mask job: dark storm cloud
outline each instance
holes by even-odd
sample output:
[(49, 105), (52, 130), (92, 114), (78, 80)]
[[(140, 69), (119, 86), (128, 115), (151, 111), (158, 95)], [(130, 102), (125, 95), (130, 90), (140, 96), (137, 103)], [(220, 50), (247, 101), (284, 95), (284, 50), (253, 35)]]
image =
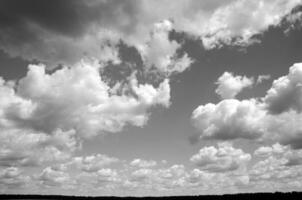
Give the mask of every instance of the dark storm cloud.
[(0, 48), (12, 56), (20, 56), (27, 60), (32, 60), (36, 59), (44, 62), (69, 64), (74, 62), (82, 57), (91, 51), (98, 53), (98, 35), (90, 32), (97, 28), (109, 29), (117, 32), (128, 33), (133, 30), (137, 21), (136, 16), (139, 3), (134, 0), (124, 1), (120, 0), (106, 1), (86, 1), (80, 0), (68, 1), (54, 0), (50, 1), (46, 0), (27, 0), (23, 1), (13, 0), (4, 0), (0, 2)]
[(0, 2), (0, 12), (1, 10), (0, 27), (5, 28), (14, 27), (22, 29), (22, 25), (26, 31), (26, 21), (36, 23), (45, 28), (59, 33), (71, 35), (75, 35), (82, 31), (86, 23), (83, 23), (85, 19), (81, 18), (79, 11), (83, 11), (85, 8), (85, 4), (82, 2), (77, 0), (75, 1), (65, 1), (55, 0), (51, 1), (43, 0), (29, 0), (25, 1), (9, 0), (5, 0)]
[[(120, 16), (124, 13), (131, 18), (128, 24), (121, 25), (121, 27), (127, 30), (135, 21), (134, 16), (137, 2), (135, 0), (127, 1), (116, 0), (110, 1), (90, 1), (76, 0), (72, 1), (50, 0), (27, 0), (23, 1), (13, 0), (4, 0), (0, 2), (0, 24), (1, 28), (15, 28), (17, 30), (26, 32), (27, 26), (26, 22), (32, 22), (48, 30), (61, 34), (72, 36), (77, 36), (82, 35), (91, 23), (96, 22), (104, 23), (104, 25), (117, 24)], [(21, 32), (20, 35), (24, 35)]]

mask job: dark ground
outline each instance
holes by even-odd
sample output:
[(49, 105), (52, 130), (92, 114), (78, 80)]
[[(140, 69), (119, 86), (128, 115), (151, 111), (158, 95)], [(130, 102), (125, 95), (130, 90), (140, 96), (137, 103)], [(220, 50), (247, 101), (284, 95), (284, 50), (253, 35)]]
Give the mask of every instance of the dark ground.
[(26, 200), (39, 199), (47, 200), (54, 199), (58, 200), (63, 199), (88, 199), (86, 200), (93, 199), (103, 199), (107, 200), (112, 199), (116, 200), (135, 199), (142, 199), (155, 200), (159, 199), (172, 200), (193, 199), (210, 200), (229, 199), (236, 200), (236, 199), (243, 200), (245, 199), (250, 200), (256, 199), (257, 200), (264, 199), (277, 200), (282, 199), (301, 200), (302, 198), (302, 192), (281, 193), (277, 192), (278, 193), (265, 193), (243, 194), (222, 195), (198, 196), (185, 196), (157, 197), (91, 197), (71, 196), (49, 195), (0, 195), (0, 199), (5, 199), (9, 200), (18, 199)]

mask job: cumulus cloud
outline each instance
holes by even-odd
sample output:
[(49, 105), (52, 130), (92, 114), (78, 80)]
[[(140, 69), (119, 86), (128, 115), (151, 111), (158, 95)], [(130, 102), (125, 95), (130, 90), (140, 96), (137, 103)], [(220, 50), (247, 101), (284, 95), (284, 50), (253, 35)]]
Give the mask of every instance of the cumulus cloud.
[(21, 187), (25, 185), (30, 181), (30, 177), (28, 176), (23, 175), (21, 170), (19, 168), (13, 167), (7, 167), (9, 168), (1, 169), (0, 172), (0, 183), (1, 187), (7, 188), (12, 188)]
[(130, 165), (134, 167), (138, 167), (143, 168), (153, 167), (157, 165), (157, 162), (153, 160), (144, 160), (137, 158), (138, 159), (133, 159), (135, 160), (131, 161)]
[(121, 175), (117, 170), (108, 168), (102, 168), (97, 171), (89, 172), (82, 172), (78, 175), (76, 177), (77, 182), (77, 186), (82, 189), (86, 187), (91, 191), (93, 189), (108, 191), (108, 190), (117, 189), (120, 184), (121, 184), (122, 180), (123, 179), (119, 176)]
[(290, 109), (295, 110), (298, 112), (302, 112), (302, 63), (297, 63), (290, 67), (289, 74), (285, 76), (281, 77), (274, 81), (272, 87), (268, 90), (267, 94), (264, 98), (265, 103), (267, 104), (268, 108), (269, 111), (275, 114), (277, 114), (281, 113)]
[[(182, 165), (176, 164), (169, 166), (158, 166), (152, 168), (144, 167), (133, 167), (131, 163), (124, 162), (124, 169), (110, 164), (114, 162), (115, 158), (103, 155), (89, 155), (91, 156), (79, 157), (71, 161), (67, 161), (58, 165), (54, 165), (46, 167), (39, 173), (32, 175), (31, 184), (36, 186), (40, 189), (56, 189), (60, 188), (64, 190), (68, 189), (77, 190), (84, 194), (90, 194), (93, 192), (99, 191), (110, 194), (121, 194), (117, 192), (123, 191), (127, 194), (141, 194), (142, 191), (147, 194), (156, 192), (164, 192), (171, 195), (176, 192), (185, 191), (190, 191), (196, 189), (200, 191), (207, 191), (211, 188), (220, 189), (234, 189), (239, 186), (245, 185), (249, 183), (249, 178), (245, 170), (228, 170), (212, 171), (200, 168), (191, 170)], [(233, 157), (233, 163), (237, 153), (241, 162), (244, 156), (249, 154), (244, 154), (241, 150), (233, 148), (230, 144), (221, 144), (225, 149), (220, 151), (216, 156), (226, 158), (230, 152)], [(27, 180), (26, 176), (21, 175), (21, 171), (11, 166), (9, 170), (4, 170), (2, 174), (10, 174), (5, 176), (13, 177), (21, 181), (21, 177), (25, 180)], [(98, 166), (89, 171), (83, 166), (93, 166)], [(28, 182), (23, 182), (20, 186), (27, 186)], [(4, 175), (0, 179), (4, 179)], [(220, 160), (223, 163), (227, 163)], [(242, 166), (244, 165), (242, 161)]]
[[(74, 130), (79, 135), (83, 137), (89, 137), (104, 132), (119, 132), (126, 124), (131, 124), (135, 126), (143, 126), (146, 122), (148, 118), (148, 109), (155, 105), (162, 105), (167, 108), (170, 103), (170, 90), (169, 81), (166, 79), (156, 88), (148, 84), (139, 84), (133, 75), (129, 81), (129, 87), (134, 95), (110, 95), (110, 88), (102, 79), (99, 73), (99, 65), (82, 62), (71, 68), (65, 67), (51, 74), (47, 74), (44, 66), (30, 65), (26, 77), (22, 78), (16, 86), (16, 91), (12, 86), (8, 86), (3, 82), (2, 87), (4, 92), (1, 96), (3, 96), (1, 113), (4, 115), (1, 120), (5, 123), (15, 126), (43, 132), (50, 134), (59, 129), (66, 131)], [(8, 102), (6, 98), (12, 98)]]
[(191, 157), (190, 160), (192, 162), (201, 169), (210, 171), (211, 172), (220, 172), (231, 171), (245, 168), (247, 164), (251, 159), (251, 155), (242, 151), (243, 150), (234, 148), (231, 144), (227, 143), (219, 143), (217, 148), (213, 146), (201, 148), (199, 152)]
[[(255, 1), (241, 0), (214, 1), (210, 0), (201, 2), (178, 0), (172, 4), (167, 1), (141, 1), (133, 0), (103, 1), (99, 0), (87, 1), (79, 0), (75, 2), (45, 1), (32, 0), (23, 2), (9, 0), (1, 2), (1, 11), (2, 20), (0, 20), (0, 43), (1, 49), (13, 56), (20, 56), (28, 60), (36, 59), (54, 66), (59, 63), (68, 65), (76, 63), (84, 55), (99, 58), (102, 54), (100, 48), (105, 40), (117, 41), (121, 38), (131, 44), (143, 44), (152, 28), (153, 24), (163, 20), (173, 19), (176, 31), (184, 31), (202, 38), (204, 45), (208, 48), (213, 48), (222, 42), (227, 44), (238, 43), (250, 43), (251, 36), (265, 30), (271, 25), (277, 25), (285, 15), (301, 2), (300, 0)], [(159, 45), (157, 49), (165, 52), (175, 49), (175, 43), (168, 44), (164, 39), (163, 45)], [(156, 63), (169, 61), (169, 58), (156, 59)], [(177, 71), (185, 69), (179, 67)], [(157, 53), (151, 52), (150, 56)]]
[(223, 99), (229, 99), (233, 98), (245, 88), (250, 87), (254, 84), (254, 80), (253, 78), (249, 78), (245, 76), (236, 76), (233, 74), (229, 72), (224, 72), (218, 79), (216, 83), (218, 86), (216, 90), (214, 91)]
[(172, 21), (166, 20), (163, 21), (155, 24), (149, 39), (146, 44), (138, 47), (142, 55), (144, 61), (147, 67), (150, 71), (152, 67), (157, 69), (161, 73), (169, 75), (173, 73), (179, 73), (185, 70), (191, 65), (192, 61), (185, 53), (182, 58), (177, 58), (176, 52), (180, 47), (181, 45), (175, 41), (170, 41), (169, 36), (169, 32), (172, 31), (173, 25)]
[[(6, 81), (0, 77), (0, 165), (8, 167), (31, 166), (36, 166), (52, 162), (62, 162), (68, 160), (77, 150), (81, 149), (82, 140), (100, 134), (121, 131), (124, 126), (128, 125), (141, 126), (145, 125), (150, 115), (149, 108), (160, 105), (167, 108), (170, 104), (170, 89), (169, 80), (165, 79), (156, 87), (149, 84), (138, 83), (135, 73), (127, 79), (127, 84), (120, 94), (112, 92), (112, 87), (103, 81), (100, 69), (103, 65), (96, 62), (87, 62), (83, 61), (72, 67), (64, 67), (49, 74), (43, 65), (30, 65), (26, 76), (18, 81)], [(103, 162), (116, 161), (101, 155), (96, 155), (91, 157), (77, 158), (81, 169), (88, 171), (99, 170)]]
[[(289, 13), (293, 8), (301, 2), (300, 0), (284, 1), (286, 0), (274, 1), (255, 1), (242, 0), (238, 1), (235, 1), (225, 6), (219, 8), (215, 11), (206, 25), (207, 30), (205, 34), (210, 36), (205, 37), (205, 42), (206, 46), (215, 46), (221, 42), (229, 44), (235, 43), (240, 44), (244, 44), (252, 42), (251, 38), (254, 34), (259, 33), (263, 31), (272, 25), (277, 25), (285, 15)], [(231, 40), (235, 38), (235, 41)]]
[(275, 144), (271, 146), (273, 147), (267, 146), (262, 146), (255, 150), (254, 155), (264, 157), (268, 157), (275, 154), (282, 154), (287, 150), (288, 150), (286, 146), (283, 146), (278, 143)]
[(302, 65), (298, 64), (294, 64), (289, 70), (289, 74), (274, 81), (272, 86), (264, 97), (260, 99), (246, 99), (241, 101), (234, 99), (227, 99), (215, 104), (210, 103), (205, 105), (202, 105), (195, 109), (192, 115), (193, 124), (201, 131), (201, 138), (226, 140), (240, 138), (265, 140), (278, 142), (285, 145), (289, 145), (294, 148), (302, 148), (301, 138), (302, 128), (298, 125), (302, 122), (300, 101), (301, 97), (301, 73)]
[(219, 192), (217, 194), (217, 191), (221, 191), (222, 194), (224, 192), (220, 190), (231, 190), (230, 191), (238, 189), (240, 187), (249, 185), (249, 175), (246, 173), (233, 174), (231, 173), (217, 173), (201, 170), (196, 168), (188, 172), (185, 178), (186, 182), (187, 185), (192, 188), (196, 188), (198, 191), (202, 191), (206, 192), (212, 190), (214, 188), (216, 196)]
[(41, 186), (46, 187), (52, 187), (61, 186), (65, 188), (71, 187), (75, 182), (72, 179), (68, 173), (51, 167), (46, 167), (40, 174), (35, 177), (38, 181)]
[(53, 135), (47, 135), (43, 133), (38, 133), (20, 129), (8, 129), (1, 132), (0, 139), (1, 139), (0, 144), (1, 144), (0, 151), (0, 166), (36, 166), (46, 162), (64, 161), (70, 158), (75, 151), (80, 148), (80, 143), (76, 140), (74, 131), (64, 132), (60, 130), (54, 132)]
[(185, 166), (181, 165), (173, 165), (167, 168), (153, 169), (143, 168), (136, 170), (131, 173), (128, 181), (128, 185), (130, 188), (139, 189), (139, 188), (144, 189), (150, 190), (154, 189), (158, 191), (174, 189), (181, 187), (185, 185), (184, 178), (186, 174)]
[(256, 84), (260, 84), (264, 81), (269, 80), (271, 77), (269, 74), (267, 75), (259, 75), (257, 79)]
[(281, 145), (277, 143), (271, 146), (262, 146), (255, 150), (254, 155), (262, 159), (253, 165), (249, 173), (251, 178), (251, 184), (256, 186), (260, 184), (272, 189), (272, 183), (274, 183), (274, 188), (285, 189), (290, 189), (297, 188), (301, 187), (301, 183), (296, 180), (300, 180), (302, 175), (301, 166), (302, 163), (300, 162), (302, 154), (301, 150), (294, 150), (287, 146)]
[(254, 155), (257, 156), (264, 158), (274, 157), (275, 158), (286, 160), (285, 165), (289, 166), (300, 165), (302, 164), (301, 160), (302, 154), (302, 150), (295, 150), (290, 148), (289, 146), (281, 145), (278, 143), (275, 144), (271, 146), (262, 146), (255, 150)]
[(91, 172), (95, 172), (101, 170), (103, 167), (119, 161), (119, 159), (105, 155), (99, 154), (95, 154), (97, 155), (93, 155), (82, 157), (74, 157), (72, 163), (76, 165), (78, 169), (81, 169), (82, 171)]
[(195, 109), (192, 115), (193, 124), (197, 129), (201, 131), (201, 138), (213, 138), (223, 140), (228, 140), (238, 138), (254, 139), (260, 137), (264, 133), (265, 129), (262, 128), (262, 120), (266, 113), (255, 99), (248, 100), (244, 100), (240, 101), (235, 99), (228, 99), (222, 101), (215, 105), (211, 103), (204, 105), (202, 105)]

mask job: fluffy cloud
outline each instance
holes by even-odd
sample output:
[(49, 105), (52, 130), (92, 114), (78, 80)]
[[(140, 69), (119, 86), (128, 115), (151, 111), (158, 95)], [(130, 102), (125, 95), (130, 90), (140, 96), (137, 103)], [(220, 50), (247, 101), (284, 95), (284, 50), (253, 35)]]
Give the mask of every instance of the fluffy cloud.
[(202, 105), (195, 109), (192, 115), (192, 119), (194, 124), (197, 129), (201, 131), (201, 138), (212, 138), (226, 140), (238, 138), (244, 138), (251, 139), (260, 137), (265, 131), (262, 127), (262, 120), (266, 113), (255, 99), (248, 100), (244, 100), (240, 101), (235, 99), (228, 99), (222, 101), (215, 105), (211, 103), (204, 105)]
[(8, 168), (7, 168), (0, 170), (0, 183), (1, 187), (9, 187), (14, 188), (23, 186), (30, 181), (30, 178), (28, 176), (22, 175), (22, 171), (18, 168), (14, 167), (10, 167)]
[(291, 147), (281, 145), (277, 143), (271, 146), (266, 146), (260, 147), (254, 151), (254, 155), (263, 159), (254, 164), (249, 173), (251, 178), (251, 186), (256, 187), (260, 184), (268, 189), (275, 190), (277, 189), (282, 190), (291, 190), (300, 188), (301, 186), (300, 180), (302, 175), (301, 166), (302, 163), (300, 162), (302, 154), (301, 150), (293, 150), (289, 148)]
[(146, 65), (149, 70), (153, 67), (157, 69), (160, 73), (164, 73), (168, 75), (174, 73), (179, 73), (185, 70), (191, 65), (192, 61), (186, 54), (182, 58), (177, 58), (176, 51), (181, 45), (175, 41), (170, 41), (169, 37), (169, 33), (172, 29), (173, 25), (171, 21), (167, 20), (163, 21), (155, 24), (149, 40), (145, 45), (138, 47), (141, 53), (144, 61)]
[[(170, 87), (168, 78), (162, 81), (157, 88), (148, 84), (139, 84), (134, 73), (128, 80), (127, 84), (120, 94), (112, 92), (112, 88), (103, 81), (100, 72), (100, 68), (104, 65), (95, 63), (89, 63), (84, 61), (73, 67), (64, 67), (51, 73), (46, 72), (45, 66), (30, 65), (26, 76), (17, 82), (0, 79), (0, 166), (36, 166), (45, 163), (64, 161), (69, 159), (75, 152), (81, 148), (82, 139), (107, 132), (119, 132), (125, 125), (143, 126), (147, 121), (149, 117), (149, 109), (154, 106), (161, 105), (167, 108), (170, 104)], [(99, 154), (94, 157), (77, 158), (81, 164), (83, 169), (88, 170), (100, 169), (100, 165), (107, 158)]]
[(192, 115), (193, 124), (201, 131), (201, 138), (216, 139), (224, 140), (240, 138), (255, 139), (257, 138), (261, 140), (275, 141), (285, 145), (289, 145), (294, 148), (302, 148), (301, 137), (302, 130), (299, 124), (302, 123), (302, 118), (300, 100), (302, 98), (301, 87), (301, 74), (302, 64), (295, 64), (289, 69), (289, 74), (274, 81), (272, 86), (267, 92), (266, 97), (259, 99), (248, 99), (240, 101), (235, 99), (227, 99), (215, 104), (210, 103), (205, 105), (202, 105), (195, 109)]
[(38, 181), (41, 186), (46, 187), (54, 187), (58, 186), (66, 188), (71, 187), (75, 182), (73, 181), (68, 173), (51, 167), (46, 167), (39, 175), (35, 177)]
[(113, 189), (117, 189), (117, 188), (121, 183), (122, 182), (121, 175), (117, 170), (108, 168), (103, 168), (99, 170), (92, 172), (82, 172), (78, 175), (76, 177), (77, 182), (77, 186), (82, 189), (86, 187), (91, 191), (92, 189), (103, 190), (107, 191)]
[[(129, 82), (129, 87), (134, 95), (110, 95), (110, 86), (103, 82), (99, 73), (99, 65), (82, 62), (71, 68), (66, 67), (56, 71), (51, 74), (46, 74), (44, 66), (40, 66), (30, 65), (26, 77), (22, 78), (16, 86), (16, 91), (11, 87), (2, 84), (2, 87), (5, 92), (0, 96), (9, 95), (1, 101), (3, 105), (1, 111), (5, 117), (1, 119), (4, 123), (43, 132), (50, 134), (59, 129), (64, 131), (75, 130), (76, 133), (84, 137), (89, 137), (105, 131), (110, 132), (119, 132), (126, 124), (131, 124), (135, 126), (143, 126), (146, 122), (148, 118), (148, 108), (157, 105), (169, 106), (170, 96), (170, 91), (169, 80), (164, 80), (157, 89), (148, 84), (138, 84), (134, 75)], [(5, 99), (12, 98), (8, 100)]]
[(245, 153), (240, 149), (233, 148), (231, 144), (227, 143), (219, 143), (217, 148), (213, 146), (201, 148), (199, 152), (191, 157), (190, 161), (194, 163), (197, 166), (204, 170), (206, 170), (214, 172), (220, 172), (231, 171), (236, 170), (241, 168), (245, 168), (248, 162), (251, 158), (251, 154)]
[(290, 67), (289, 74), (285, 76), (281, 77), (274, 81), (272, 87), (268, 90), (267, 94), (264, 98), (265, 103), (267, 104), (268, 108), (269, 111), (275, 114), (279, 114), (290, 109), (296, 110), (297, 112), (301, 112), (302, 110), (302, 63), (297, 63)]
[(37, 133), (26, 130), (14, 129), (9, 129), (0, 133), (0, 166), (34, 166), (39, 165), (45, 162), (63, 161), (70, 158), (74, 151), (80, 148), (80, 144), (75, 138), (75, 132), (73, 131), (64, 132), (60, 130), (54, 132), (53, 135), (47, 135), (43, 133)]
[(137, 158), (139, 159), (133, 159), (135, 160), (131, 161), (130, 165), (136, 167), (144, 168), (153, 167), (157, 165), (157, 162), (153, 160), (144, 160)]
[(272, 25), (277, 25), (281, 21), (282, 17), (288, 13), (297, 5), (302, 2), (299, 0), (294, 0), (288, 1), (284, 0), (272, 1), (273, 0), (266, 1), (258, 0), (253, 2), (246, 0), (242, 0), (238, 1), (235, 1), (225, 6), (218, 8), (213, 14), (208, 22), (205, 27), (206, 32), (205, 33), (206, 36), (204, 41), (206, 45), (211, 47), (216, 45), (220, 42), (230, 44), (234, 43), (232, 39), (236, 38), (234, 42), (238, 44), (254, 42), (250, 40), (254, 34), (259, 33), (263, 31)]
[(101, 170), (103, 167), (119, 161), (117, 158), (106, 156), (108, 155), (97, 154), (96, 155), (92, 155), (84, 157), (74, 157), (72, 163), (76, 165), (77, 167), (83, 171), (90, 172), (95, 172)]
[(288, 146), (281, 145), (278, 143), (277, 143), (271, 146), (262, 146), (255, 150), (254, 155), (257, 156), (264, 158), (266, 158), (273, 157), (279, 159), (283, 159), (285, 162), (286, 160), (285, 165), (290, 166), (300, 165), (302, 164), (301, 160), (302, 156), (302, 150), (294, 150), (292, 149)]
[(128, 185), (130, 182), (130, 187), (138, 189), (139, 188), (148, 189), (146, 190), (154, 189), (159, 191), (164, 190), (174, 189), (178, 187), (184, 186), (184, 178), (186, 174), (185, 166), (181, 165), (171, 165), (173, 166), (167, 168), (153, 169), (142, 168), (134, 171), (130, 174)]
[(259, 75), (257, 79), (256, 84), (261, 84), (263, 81), (268, 80), (272, 77), (269, 75)]
[[(27, 2), (21, 2), (13, 0), (1, 2), (1, 14), (4, 18), (0, 22), (0, 47), (12, 56), (20, 56), (28, 60), (37, 59), (54, 66), (60, 63), (69, 65), (77, 62), (84, 56), (94, 57), (98, 59), (102, 59), (101, 47), (105, 40), (117, 41), (121, 38), (131, 44), (143, 44), (152, 28), (154, 23), (168, 19), (174, 20), (176, 31), (183, 31), (201, 37), (205, 46), (211, 48), (221, 43), (249, 43), (252, 35), (263, 32), (271, 25), (277, 25), (285, 15), (301, 2), (300, 0), (271, 0), (265, 1), (259, 0), (251, 2), (247, 0), (208, 1), (196, 2), (192, 0), (177, 0), (172, 4), (167, 1), (139, 1), (135, 0), (119, 1), (108, 1), (94, 0), (89, 2), (81, 0), (75, 2), (45, 1), (32, 0)], [(175, 48), (175, 43), (168, 43), (164, 40), (163, 45), (157, 42), (153, 43), (159, 45), (157, 49), (165, 53)], [(156, 63), (169, 61), (169, 58), (156, 59)], [(41, 12), (35, 12), (32, 8), (36, 8)], [(157, 54), (151, 51), (150, 56)], [(179, 68), (180, 72), (185, 68)]]
[(229, 72), (224, 72), (218, 79), (216, 83), (218, 86), (215, 92), (220, 95), (222, 99), (229, 99), (233, 98), (245, 88), (253, 86), (254, 80), (253, 78), (249, 78), (245, 76), (236, 76)]
[[(230, 173), (215, 173), (198, 169), (194, 169), (190, 171), (186, 175), (185, 179), (188, 187), (192, 188), (196, 188), (199, 192), (201, 191), (206, 192), (214, 190), (213, 194), (218, 195), (216, 194), (222, 193), (223, 195), (223, 190), (226, 191), (236, 191), (240, 187), (249, 185), (249, 175), (245, 173), (234, 174)], [(217, 191), (221, 191), (222, 192), (217, 192)]]

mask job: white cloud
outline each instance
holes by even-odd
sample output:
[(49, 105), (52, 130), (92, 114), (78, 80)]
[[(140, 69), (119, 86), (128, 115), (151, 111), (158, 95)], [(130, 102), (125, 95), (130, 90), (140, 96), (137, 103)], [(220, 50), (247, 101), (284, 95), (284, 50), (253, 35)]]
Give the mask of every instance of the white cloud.
[(237, 191), (239, 186), (240, 187), (249, 185), (249, 175), (246, 173), (216, 173), (202, 170), (198, 169), (194, 169), (188, 172), (185, 178), (188, 187), (192, 189), (192, 188), (196, 188), (198, 192), (198, 193), (203, 192), (209, 193), (211, 190), (210, 194), (212, 193), (216, 195), (219, 194), (224, 194), (226, 190), (227, 191)]
[(200, 106), (193, 111), (192, 118), (194, 124), (201, 132), (201, 138), (226, 140), (240, 138), (255, 139), (278, 142), (285, 145), (289, 145), (294, 148), (301, 148), (302, 132), (300, 125), (302, 122), (302, 117), (300, 101), (302, 97), (301, 88), (301, 83), (302, 78), (301, 73), (302, 66), (299, 63), (292, 66), (288, 75), (282, 77), (273, 82), (272, 86), (267, 92), (266, 97), (259, 99), (248, 99), (240, 101), (235, 99), (229, 99), (223, 100), (216, 104), (211, 103)]
[(301, 184), (300, 180), (302, 176), (301, 164), (302, 150), (293, 150), (288, 146), (284, 146), (277, 143), (271, 146), (266, 146), (260, 147), (254, 151), (254, 155), (259, 157), (263, 159), (254, 164), (249, 172), (251, 179), (251, 186), (256, 188), (260, 185), (266, 187), (266, 189), (275, 190), (281, 190), (286, 191), (300, 188)]
[(262, 158), (266, 158), (273, 157), (279, 159), (283, 159), (285, 162), (286, 160), (285, 164), (286, 166), (290, 166), (301, 165), (302, 164), (301, 160), (302, 156), (302, 150), (294, 150), (292, 149), (288, 146), (281, 145), (278, 143), (277, 143), (271, 146), (262, 146), (255, 150), (254, 155)]
[(72, 179), (68, 173), (63, 171), (58, 170), (51, 167), (46, 167), (40, 174), (35, 177), (39, 182), (40, 185), (44, 187), (55, 187), (59, 186), (65, 188), (71, 188), (74, 183), (75, 185), (75, 181), (73, 180)]
[(1, 133), (0, 138), (0, 166), (33, 166), (40, 165), (43, 163), (48, 162), (63, 161), (69, 159), (76, 150), (80, 148), (80, 144), (75, 138), (75, 132), (73, 131), (64, 132), (60, 130), (54, 132), (53, 135), (47, 135), (43, 133), (35, 132), (19, 129), (9, 129)]
[(154, 190), (154, 189), (158, 191), (167, 190), (173, 190), (177, 188), (185, 186), (184, 180), (186, 173), (185, 167), (182, 165), (173, 165), (171, 166), (172, 167), (155, 169), (143, 168), (133, 171), (130, 175), (128, 181), (128, 187), (137, 189)]
[(189, 58), (187, 54), (180, 58), (176, 58), (176, 51), (181, 45), (175, 41), (171, 41), (169, 38), (169, 33), (173, 27), (173, 23), (168, 20), (163, 20), (163, 21), (155, 24), (153, 30), (150, 35), (149, 39), (145, 45), (139, 45), (138, 48), (140, 51), (147, 68), (147, 70), (152, 70), (152, 67), (156, 69), (161, 73), (169, 75), (173, 73), (181, 73), (189, 67), (193, 61)]
[(249, 78), (245, 76), (236, 76), (233, 74), (229, 72), (224, 72), (218, 79), (216, 83), (218, 86), (215, 92), (220, 95), (222, 99), (229, 99), (233, 98), (245, 88), (250, 87), (254, 84), (254, 80), (253, 78)]
[(262, 120), (266, 113), (255, 99), (248, 100), (244, 100), (240, 101), (235, 99), (226, 99), (228, 100), (223, 100), (216, 105), (211, 103), (205, 105), (201, 105), (193, 111), (192, 118), (194, 125), (197, 129), (201, 131), (201, 138), (211, 138), (227, 140), (231, 139), (240, 138), (246, 138), (251, 139), (260, 137), (264, 133), (265, 129), (262, 128)]
[[(47, 14), (40, 18), (38, 14), (33, 16), (25, 16), (29, 12), (26, 7), (22, 8), (22, 12), (12, 9), (11, 14), (16, 21), (26, 18), (26, 22), (13, 24), (8, 28), (2, 28), (0, 32), (1, 40), (1, 48), (13, 56), (21, 56), (27, 60), (37, 59), (54, 66), (59, 63), (68, 65), (72, 65), (77, 62), (84, 56), (92, 57), (103, 60), (104, 56), (103, 51), (100, 47), (106, 39), (116, 42), (121, 38), (128, 43), (136, 45), (138, 44), (142, 45), (146, 39), (154, 24), (167, 19), (172, 19), (176, 30), (186, 32), (202, 38), (205, 46), (209, 48), (219, 45), (221, 41), (229, 44), (234, 43), (250, 43), (250, 37), (255, 34), (263, 32), (271, 25), (278, 25), (282, 18), (301, 2), (300, 0), (257, 0), (253, 1), (243, 0), (238, 0), (216, 1), (210, 0), (199, 2), (192, 0), (177, 0), (172, 5), (168, 0), (162, 1), (155, 0), (153, 1), (131, 1), (117, 1), (113, 2), (101, 1), (95, 1), (91, 2), (81, 1), (76, 4), (71, 4), (62, 8), (58, 8), (60, 14), (65, 13), (73, 13), (62, 20), (58, 19), (58, 23), (50, 25)], [(159, 44), (157, 50), (164, 53), (176, 47), (172, 42), (168, 43), (164, 40), (163, 45), (157, 42), (154, 44)], [(106, 53), (106, 59), (114, 60), (118, 60), (116, 53)], [(160, 54), (161, 59), (152, 59), (162, 66), (162, 63), (169, 62), (169, 58), (163, 58)], [(151, 57), (157, 54), (156, 52), (148, 53)], [(19, 30), (21, 34), (14, 34)]]
[(118, 185), (122, 183), (122, 179), (121, 175), (117, 170), (109, 168), (102, 168), (96, 171), (84, 171), (78, 174), (75, 178), (76, 179), (78, 188), (83, 189), (84, 187), (88, 187), (90, 191), (94, 189), (100, 190), (104, 190), (117, 189)]
[(284, 153), (285, 149), (286, 151), (286, 146), (283, 146), (278, 143), (275, 144), (271, 146), (273, 147), (265, 146), (259, 147), (259, 148), (255, 150), (254, 155), (264, 157), (268, 157), (274, 154), (280, 154)]
[(275, 114), (281, 113), (290, 109), (297, 110), (295, 111), (301, 112), (302, 110), (302, 63), (297, 63), (290, 67), (288, 75), (281, 77), (274, 81), (272, 87), (268, 90), (267, 94), (264, 98), (264, 100), (268, 107), (269, 111)]
[(153, 173), (152, 169), (148, 169), (144, 168), (143, 169), (139, 169), (133, 172), (132, 171), (131, 177), (131, 181), (136, 182), (144, 182), (150, 178), (152, 177), (152, 171)]
[[(154, 106), (159, 105), (166, 107), (170, 106), (170, 89), (169, 80), (166, 79), (156, 88), (148, 84), (139, 84), (134, 73), (129, 79), (127, 90), (121, 94), (110, 94), (110, 88), (102, 79), (99, 70), (101, 66), (96, 63), (88, 63), (84, 61), (73, 67), (64, 67), (50, 74), (46, 72), (44, 66), (30, 65), (27, 75), (17, 82), (0, 80), (0, 165), (9, 167), (28, 166), (38, 166), (46, 163), (62, 162), (68, 160), (77, 150), (81, 149), (82, 139), (107, 132), (117, 132), (127, 125), (141, 126), (145, 125), (149, 117), (149, 109)], [(82, 158), (82, 167), (85, 171), (100, 169), (102, 161), (112, 161), (111, 158), (106, 159), (100, 155), (95, 155), (95, 158), (89, 157)], [(87, 160), (91, 160), (90, 164)]]
[(153, 160), (144, 160), (137, 158), (138, 159), (133, 159), (135, 160), (131, 161), (130, 165), (136, 167), (144, 168), (153, 167), (157, 165), (157, 162)]
[(21, 170), (19, 168), (13, 167), (7, 167), (9, 168), (1, 169), (0, 172), (0, 186), (4, 188), (7, 188), (5, 187), (16, 189), (17, 187), (21, 187), (26, 185), (30, 180), (30, 177), (28, 176), (23, 175)]
[(272, 77), (269, 75), (259, 75), (257, 79), (256, 84), (260, 84), (264, 81), (268, 80)]
[(302, 1), (298, 0), (293, 0), (289, 1), (285, 0), (277, 0), (279, 1), (272, 0), (264, 1), (260, 0), (254, 1), (242, 0), (234, 1), (226, 6), (220, 7), (211, 15), (210, 19), (206, 25), (204, 30), (204, 34), (210, 36), (205, 38), (205, 42), (206, 46), (212, 47), (219, 44), (220, 40), (228, 44), (233, 44), (232, 38), (238, 37), (235, 43), (250, 43), (251, 36), (257, 33), (260, 33), (265, 30), (271, 25), (277, 25), (281, 21), (282, 17), (289, 13), (294, 6), (295, 6)]
[(197, 166), (204, 170), (206, 170), (212, 172), (223, 172), (236, 170), (241, 169), (245, 169), (247, 164), (251, 159), (251, 155), (242, 151), (241, 149), (237, 149), (232, 146), (231, 144), (227, 143), (218, 143), (218, 148), (217, 148), (213, 146), (201, 148), (199, 152), (191, 157), (190, 160), (192, 162)]
[(101, 154), (95, 154), (97, 155), (93, 155), (82, 157), (74, 157), (72, 163), (76, 165), (77, 167), (83, 171), (90, 172), (95, 172), (100, 170), (105, 166), (109, 165), (113, 163), (119, 162), (119, 159), (105, 155)]
[(30, 65), (26, 77), (22, 78), (16, 86), (16, 92), (13, 88), (2, 84), (2, 90), (7, 91), (1, 94), (2, 100), (0, 113), (4, 115), (1, 119), (3, 123), (44, 132), (50, 134), (59, 129), (66, 131), (74, 129), (79, 136), (84, 137), (88, 137), (105, 132), (118, 132), (126, 125), (143, 126), (147, 121), (149, 116), (148, 109), (155, 105), (161, 105), (168, 107), (170, 103), (170, 90), (169, 81), (166, 79), (156, 88), (148, 84), (138, 84), (135, 76), (132, 76), (128, 86), (134, 95), (110, 95), (109, 91), (110, 87), (102, 81), (99, 71), (99, 65), (95, 63), (90, 63), (82, 62), (71, 68), (65, 67), (50, 74), (46, 74), (44, 66), (40, 66)]
[[(144, 1), (143, 8), (146, 18), (141, 19), (151, 19), (155, 20), (168, 19), (173, 19), (176, 30), (183, 31), (199, 36), (203, 39), (204, 45), (208, 48), (212, 48), (218, 45), (219, 46), (221, 42), (229, 44), (248, 44), (254, 41), (250, 39), (252, 35), (263, 32), (271, 25), (277, 25), (281, 21), (282, 17), (289, 13), (292, 9), (302, 1), (298, 0), (270, 0), (264, 1), (260, 0), (252, 1), (244, 0), (212, 1), (202, 1), (202, 2), (179, 0), (172, 5), (167, 2), (163, 3), (160, 1)], [(159, 2), (161, 6), (158, 6)]]

